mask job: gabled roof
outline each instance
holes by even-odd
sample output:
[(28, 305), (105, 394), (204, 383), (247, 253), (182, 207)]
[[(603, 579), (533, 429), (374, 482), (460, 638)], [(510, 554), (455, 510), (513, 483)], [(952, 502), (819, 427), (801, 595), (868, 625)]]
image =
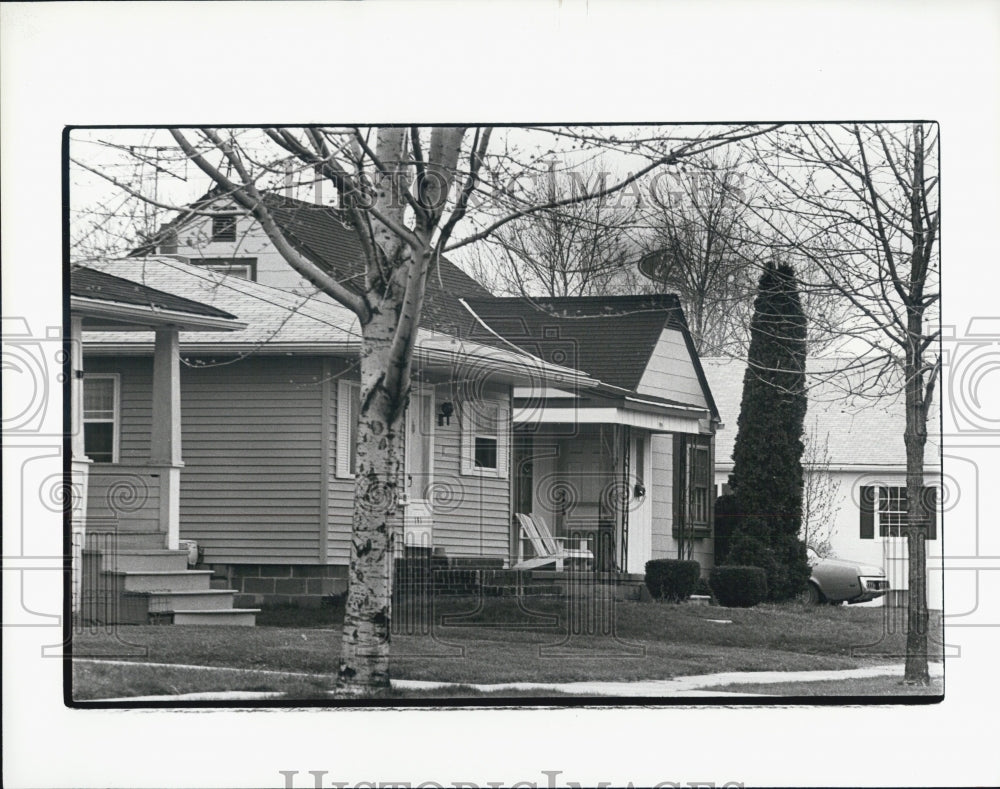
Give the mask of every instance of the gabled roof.
[[(853, 396), (849, 393), (861, 391), (864, 377), (860, 371), (843, 372), (853, 360), (833, 359), (809, 359), (807, 363), (808, 406), (805, 422), (807, 440), (826, 446), (830, 467), (875, 466), (904, 471), (906, 462), (903, 435), (905, 424), (905, 410), (902, 396), (877, 398)], [(726, 428), (716, 434), (716, 461), (718, 466), (730, 466), (742, 396), (743, 379), (747, 366), (746, 361), (723, 358), (704, 358), (702, 362)], [(938, 466), (940, 422), (937, 409), (932, 407), (928, 425), (928, 438), (924, 460), (928, 466)]]
[[(714, 401), (693, 346), (678, 297), (672, 293), (634, 296), (606, 296), (551, 298), (494, 297), (464, 299), (486, 326), (474, 325), (467, 336), (478, 341), (493, 332), (533, 355), (579, 369), (613, 388), (635, 393), (665, 327), (682, 333), (710, 410), (715, 414)], [(678, 405), (688, 404), (642, 395), (647, 401)]]
[(130, 305), (193, 315), (234, 319), (234, 315), (210, 305), (150, 287), (145, 284), (126, 279), (104, 272), (78, 265), (71, 270), (70, 287), (71, 296), (112, 303)]
[[(264, 198), (275, 220), (283, 230), (289, 242), (298, 252), (352, 290), (360, 293), (364, 282), (364, 266), (361, 248), (354, 231), (344, 221), (343, 214), (334, 208), (269, 193)], [(443, 257), (427, 281), (421, 326), (456, 335), (456, 327), (465, 325), (468, 315), (457, 299), (463, 297), (490, 297), (490, 292), (450, 261)], [(150, 255), (170, 232), (197, 216), (189, 210), (163, 226), (152, 241), (134, 250), (132, 255)], [(203, 210), (217, 200), (227, 199), (224, 192), (216, 189), (201, 197), (189, 207), (194, 210)]]
[[(489, 328), (516, 344), (547, 360), (559, 359), (587, 372), (605, 383), (632, 391), (638, 386), (657, 342), (665, 326), (670, 324), (678, 328), (683, 320), (677, 298), (672, 295), (625, 297), (525, 298), (517, 297), (467, 298), (467, 302)], [(489, 333), (481, 327), (473, 327), (470, 337), (476, 338)]]

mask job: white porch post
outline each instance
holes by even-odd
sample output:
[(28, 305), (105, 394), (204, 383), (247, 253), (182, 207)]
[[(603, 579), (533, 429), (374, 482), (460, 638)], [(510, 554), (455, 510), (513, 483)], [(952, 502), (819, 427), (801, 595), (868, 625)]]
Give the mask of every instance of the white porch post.
[(179, 528), (180, 471), (183, 466), (181, 455), (180, 367), (179, 362), (179, 332), (174, 329), (162, 329), (155, 332), (150, 466), (159, 472), (159, 527), (165, 534), (166, 548), (178, 549)]
[(70, 337), (71, 384), (70, 388), (71, 472), (71, 489), (72, 579), (72, 608), (75, 614), (80, 612), (82, 586), (82, 552), (85, 546), (89, 467), (92, 460), (86, 457), (83, 427), (83, 410), (84, 400), (83, 389), (82, 316), (71, 316)]

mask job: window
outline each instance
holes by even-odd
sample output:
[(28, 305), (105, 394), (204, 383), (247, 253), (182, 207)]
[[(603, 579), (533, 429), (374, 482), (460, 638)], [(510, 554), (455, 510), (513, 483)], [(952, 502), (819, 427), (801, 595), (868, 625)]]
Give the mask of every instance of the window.
[(467, 474), (507, 478), (509, 436), (508, 409), (502, 404), (495, 401), (468, 401), (462, 405), (462, 473)]
[(473, 412), (472, 417), (475, 424), (474, 441), (474, 453), (473, 462), (474, 468), (496, 470), (497, 466), (498, 428), (498, 408), (492, 404), (481, 403)]
[(673, 479), (674, 491), (673, 516), (674, 520), (673, 533), (676, 538), (680, 533), (678, 527), (682, 525), (686, 534), (700, 538), (711, 534), (712, 501), (709, 493), (714, 492), (712, 475), (711, 450), (709, 439), (695, 435), (673, 434)]
[(118, 463), (119, 380), (117, 374), (87, 374), (84, 379), (84, 393), (83, 420), (85, 454), (95, 463)]
[(235, 241), (236, 237), (237, 215), (233, 214), (217, 214), (212, 217), (212, 241), (226, 242)]
[(349, 478), (354, 476), (356, 472), (356, 457), (358, 418), (360, 411), (360, 383), (340, 380), (338, 384), (337, 415), (337, 476), (341, 478)]
[(691, 525), (696, 527), (709, 528), (709, 492), (711, 484), (711, 469), (709, 459), (709, 446), (699, 443), (694, 443), (689, 446), (690, 468), (690, 501), (689, 516)]
[[(874, 539), (876, 523), (880, 537), (900, 537), (905, 536), (908, 500), (906, 486), (862, 486), (860, 493), (860, 539)], [(927, 539), (936, 539), (937, 488), (933, 487), (924, 487), (923, 492), (925, 509), (930, 519)]]
[(255, 281), (257, 258), (220, 258), (192, 258), (191, 263), (206, 269)]

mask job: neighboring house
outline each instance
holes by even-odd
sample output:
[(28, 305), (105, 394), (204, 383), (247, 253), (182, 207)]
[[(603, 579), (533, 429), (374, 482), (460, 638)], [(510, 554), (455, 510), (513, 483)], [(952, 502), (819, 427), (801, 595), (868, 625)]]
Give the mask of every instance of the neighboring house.
[[(898, 532), (906, 511), (904, 430), (905, 417), (902, 399), (851, 396), (847, 392), (862, 390), (857, 374), (830, 374), (844, 366), (842, 361), (817, 359), (807, 362), (809, 397), (805, 426), (806, 451), (803, 459), (806, 495), (813, 495), (814, 509), (808, 524), (810, 543), (826, 543), (832, 555), (885, 567), (894, 592), (887, 599), (899, 603), (907, 586), (907, 554), (905, 540)], [(718, 433), (715, 478), (717, 496), (727, 491), (746, 367), (745, 362), (707, 357), (702, 362), (726, 429)], [(928, 603), (930, 608), (942, 609), (941, 540), (941, 499), (940, 430), (937, 409), (932, 408), (925, 454), (926, 501), (934, 510), (928, 547)]]
[(713, 565), (711, 471), (718, 414), (675, 295), (522, 299), (518, 298), (484, 298), (464, 300), (477, 319), (468, 336), (474, 339), (493, 333), (534, 356), (581, 370), (601, 382), (597, 387), (568, 391), (539, 384), (514, 389), (514, 500), (517, 510), (544, 515), (560, 534), (595, 533), (602, 568), (638, 573), (651, 558), (695, 557), (706, 570)]

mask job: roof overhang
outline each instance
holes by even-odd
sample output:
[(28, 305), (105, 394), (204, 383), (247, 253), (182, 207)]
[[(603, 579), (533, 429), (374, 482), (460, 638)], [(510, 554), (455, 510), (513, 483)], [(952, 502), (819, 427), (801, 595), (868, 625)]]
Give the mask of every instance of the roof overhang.
[(84, 331), (145, 331), (168, 328), (180, 331), (232, 331), (246, 328), (247, 324), (236, 319), (202, 315), (137, 305), (71, 296), (70, 301), (71, 314), (82, 316)]
[(543, 405), (515, 405), (512, 416), (515, 426), (552, 424), (603, 424), (626, 425), (660, 433), (678, 433), (703, 434), (711, 432), (710, 422), (707, 418), (707, 411), (702, 410), (700, 414), (692, 412), (687, 414), (653, 413), (618, 407), (547, 407)]

